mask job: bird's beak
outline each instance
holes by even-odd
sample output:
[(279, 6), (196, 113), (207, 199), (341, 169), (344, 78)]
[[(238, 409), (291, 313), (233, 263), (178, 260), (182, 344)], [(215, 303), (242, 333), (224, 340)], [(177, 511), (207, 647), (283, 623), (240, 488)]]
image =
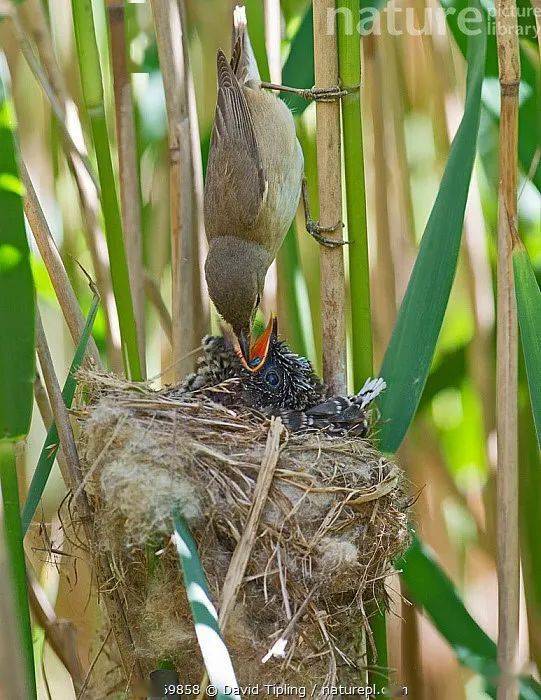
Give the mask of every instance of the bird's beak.
[(241, 330), (238, 336), (239, 349), (237, 354), (238, 354), (241, 361), (244, 364), (249, 362), (250, 354), (250, 336), (249, 331)]
[(276, 338), (278, 333), (276, 316), (273, 313), (265, 330), (253, 344), (249, 345), (247, 353), (243, 343), (242, 332), (239, 337), (239, 343), (240, 347), (239, 358), (244, 368), (253, 373), (259, 371), (264, 364), (268, 354), (272, 337)]

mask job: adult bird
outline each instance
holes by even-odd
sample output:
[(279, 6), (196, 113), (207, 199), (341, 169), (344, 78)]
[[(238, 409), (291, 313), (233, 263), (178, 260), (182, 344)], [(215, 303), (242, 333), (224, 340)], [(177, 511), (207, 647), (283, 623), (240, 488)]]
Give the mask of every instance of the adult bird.
[[(236, 6), (234, 13), (233, 44), (231, 62), (220, 49), (217, 54), (218, 95), (206, 174), (204, 197), (204, 218), (209, 247), (205, 268), (209, 293), (219, 313), (233, 327), (245, 359), (249, 357), (251, 324), (262, 295), (266, 274), (279, 249), (296, 212), (303, 187), (303, 153), (296, 135), (293, 117), (285, 103), (270, 91), (281, 87), (268, 83), (262, 83), (248, 34), (244, 7)], [(316, 99), (338, 99), (342, 93), (335, 87), (319, 94), (314, 90), (301, 90), (305, 97)], [(311, 220), (305, 206), (305, 215), (309, 232), (322, 243), (337, 244), (320, 236), (322, 229)]]

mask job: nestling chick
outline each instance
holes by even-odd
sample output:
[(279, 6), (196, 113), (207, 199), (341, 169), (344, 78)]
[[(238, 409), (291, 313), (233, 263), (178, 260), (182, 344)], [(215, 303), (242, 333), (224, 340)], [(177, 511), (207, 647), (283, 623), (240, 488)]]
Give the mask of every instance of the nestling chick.
[(218, 90), (216, 110), (208, 161), (204, 197), (204, 215), (209, 247), (205, 270), (209, 293), (220, 314), (232, 327), (237, 336), (245, 359), (249, 354), (251, 320), (261, 300), (267, 270), (274, 259), (296, 212), (300, 196), (303, 176), (303, 154), (296, 136), (293, 117), (286, 105), (277, 96), (262, 88), (259, 72), (247, 32), (244, 8), (236, 7), (234, 15), (233, 45), (231, 62), (219, 50), (217, 57)]
[[(248, 361), (237, 356), (230, 342), (222, 337), (206, 337), (203, 344), (204, 356), (199, 359), (197, 372), (189, 376), (180, 388), (181, 393), (209, 389), (214, 400), (236, 408), (244, 406), (271, 415), (279, 415), (290, 432), (304, 432), (312, 430), (320, 430), (332, 435), (348, 435), (363, 437), (369, 433), (372, 402), (386, 387), (383, 378), (368, 379), (362, 389), (355, 395), (326, 398), (324, 387), (308, 360), (293, 353), (284, 342), (278, 339), (276, 323), (273, 318), (265, 331), (252, 347)], [(256, 371), (248, 368), (251, 362)]]

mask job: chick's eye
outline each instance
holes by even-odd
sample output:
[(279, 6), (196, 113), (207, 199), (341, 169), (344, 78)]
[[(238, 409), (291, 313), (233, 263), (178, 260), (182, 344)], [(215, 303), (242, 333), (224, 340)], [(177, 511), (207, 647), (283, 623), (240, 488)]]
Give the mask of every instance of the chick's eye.
[(275, 388), (279, 386), (280, 380), (279, 376), (277, 372), (273, 370), (269, 370), (266, 374), (265, 376), (265, 380), (269, 385), (270, 387)]

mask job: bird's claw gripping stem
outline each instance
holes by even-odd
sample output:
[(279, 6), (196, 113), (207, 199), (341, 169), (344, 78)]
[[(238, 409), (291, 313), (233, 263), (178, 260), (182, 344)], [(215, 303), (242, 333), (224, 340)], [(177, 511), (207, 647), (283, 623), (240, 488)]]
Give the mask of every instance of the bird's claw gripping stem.
[(339, 228), (343, 228), (344, 224), (340, 222), (333, 226), (320, 226), (319, 222), (315, 221), (311, 219), (307, 219), (306, 224), (306, 228), (308, 232), (317, 242), (326, 247), (333, 248), (347, 244), (349, 242), (341, 239), (334, 239), (328, 238), (322, 235), (323, 232), (333, 233)]
[(325, 88), (312, 87), (311, 89), (303, 91), (303, 97), (308, 100), (323, 102), (331, 102), (339, 100), (348, 94), (348, 91), (338, 86), (334, 86)]
[(302, 97), (307, 101), (332, 102), (342, 99), (350, 92), (357, 88), (344, 89), (339, 85), (328, 87), (313, 87), (309, 89), (291, 87), (263, 81), (260, 84), (262, 88), (275, 91), (286, 92), (296, 94)]
[(318, 221), (311, 218), (310, 207), (307, 184), (306, 178), (303, 177), (301, 190), (305, 219), (305, 226), (308, 233), (319, 243), (329, 248), (334, 248), (348, 243), (346, 240), (323, 237), (322, 233), (331, 233), (336, 232), (338, 228), (343, 228), (344, 224), (339, 221), (333, 226), (321, 226)]

